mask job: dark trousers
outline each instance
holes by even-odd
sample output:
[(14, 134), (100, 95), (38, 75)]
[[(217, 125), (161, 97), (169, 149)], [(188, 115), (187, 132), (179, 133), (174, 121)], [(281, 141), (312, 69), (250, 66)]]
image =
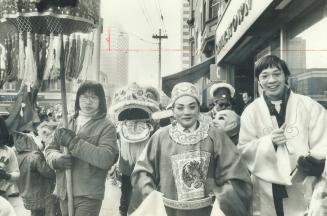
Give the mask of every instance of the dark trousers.
[[(102, 200), (93, 199), (85, 197), (74, 197), (73, 203), (74, 207), (74, 216), (98, 216), (100, 212), (102, 203)], [(60, 207), (62, 215), (63, 216), (68, 216), (68, 201), (66, 200), (60, 200)]]
[(284, 216), (283, 201), (283, 199), (288, 197), (287, 193), (286, 188), (284, 185), (272, 184), (272, 191), (273, 195), (274, 203), (276, 214), (278, 216)]
[(45, 208), (40, 209), (32, 210), (31, 211), (31, 216), (46, 216), (45, 213)]
[(122, 216), (123, 214), (123, 216), (127, 215), (128, 210), (132, 193), (132, 189), (131, 180), (130, 176), (124, 175), (122, 175), (121, 182), (121, 194), (119, 210)]

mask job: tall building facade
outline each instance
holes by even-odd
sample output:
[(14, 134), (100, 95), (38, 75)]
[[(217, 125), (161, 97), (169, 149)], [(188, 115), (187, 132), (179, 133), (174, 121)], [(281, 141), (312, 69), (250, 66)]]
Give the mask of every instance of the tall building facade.
[[(163, 80), (163, 89), (167, 95), (176, 83), (186, 81), (191, 82), (197, 86), (200, 91), (201, 99), (201, 103), (205, 106), (209, 105), (208, 98), (208, 88), (211, 84), (211, 79), (213, 72), (216, 72), (215, 61), (215, 34), (217, 26), (219, 14), (219, 9), (227, 5), (230, 0), (183, 0), (183, 30), (182, 34), (183, 54), (182, 61), (184, 62), (186, 56), (189, 56), (189, 67), (185, 67), (178, 73), (164, 77)], [(183, 32), (187, 29), (189, 33)], [(185, 44), (188, 40), (188, 46)], [(186, 12), (188, 8), (189, 12)], [(186, 49), (183, 47), (189, 47)], [(186, 54), (187, 49), (188, 53)]]
[[(245, 91), (252, 93), (257, 97), (261, 94), (260, 87), (254, 77), (254, 66), (261, 57), (272, 54), (277, 56), (286, 61), (291, 73), (289, 85), (294, 92), (309, 96), (327, 108), (327, 55), (326, 51), (327, 47), (327, 4), (326, 0), (316, 0), (299, 2), (295, 0), (284, 0), (280, 1), (268, 0), (231, 0), (225, 8), (216, 30), (216, 63), (219, 69), (218, 74), (222, 76), (230, 75), (231, 79), (229, 81), (236, 87), (236, 91), (240, 92)], [(235, 16), (239, 22), (234, 22)]]
[(183, 0), (181, 10), (182, 8), (181, 25), (181, 57), (182, 63), (181, 61), (182, 66), (182, 70), (189, 68), (191, 65), (190, 45), (189, 40), (190, 42), (190, 34), (189, 30), (188, 21), (189, 20), (191, 16), (190, 5), (188, 2), (188, 0)]
[(118, 89), (128, 84), (128, 69), (129, 71), (128, 63), (129, 35), (121, 29), (118, 25), (117, 27), (104, 27), (104, 31), (102, 35), (101, 48), (102, 46), (101, 50), (100, 71), (107, 75), (109, 88), (107, 94), (111, 97), (114, 92)]

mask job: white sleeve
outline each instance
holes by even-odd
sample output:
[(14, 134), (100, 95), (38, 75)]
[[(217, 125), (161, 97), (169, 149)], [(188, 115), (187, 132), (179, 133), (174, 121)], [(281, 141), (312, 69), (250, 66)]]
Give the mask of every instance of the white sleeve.
[(259, 132), (262, 128), (258, 128), (258, 123), (257, 125), (253, 116), (256, 110), (247, 108), (244, 112), (241, 117), (241, 125), (240, 129), (239, 138), (238, 148), (251, 173), (256, 176), (266, 181), (279, 184), (284, 184), (288, 185), (290, 179), (285, 177), (284, 173), (281, 172), (278, 166), (278, 156), (276, 151), (272, 143), (271, 134), (266, 135), (259, 137)]

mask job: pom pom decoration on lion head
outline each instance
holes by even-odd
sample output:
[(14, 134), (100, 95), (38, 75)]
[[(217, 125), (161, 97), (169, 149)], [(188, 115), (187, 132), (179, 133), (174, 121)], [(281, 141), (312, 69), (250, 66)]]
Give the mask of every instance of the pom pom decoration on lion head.
[(116, 91), (114, 95), (112, 100), (112, 104), (109, 110), (110, 116), (115, 123), (126, 120), (132, 120), (149, 119), (152, 113), (160, 110), (159, 104), (160, 99), (159, 94), (155, 89), (151, 87), (145, 88), (140, 87), (137, 83), (132, 83), (126, 87), (120, 89), (120, 90)]

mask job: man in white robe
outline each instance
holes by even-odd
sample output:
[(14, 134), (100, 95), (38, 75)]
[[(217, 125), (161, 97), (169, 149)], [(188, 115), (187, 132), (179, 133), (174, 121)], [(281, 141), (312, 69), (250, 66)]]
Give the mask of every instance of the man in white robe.
[[(275, 56), (264, 56), (255, 67), (255, 74), (263, 90), (263, 95), (258, 98), (245, 109), (241, 117), (241, 124), (238, 147), (241, 152), (243, 158), (247, 163), (248, 168), (252, 175), (252, 179), (254, 187), (252, 206), (252, 215), (271, 216), (291, 216), (304, 215), (307, 210), (311, 197), (311, 190), (315, 179), (320, 177), (324, 168), (324, 161), (327, 151), (327, 116), (325, 108), (309, 97), (293, 93), (287, 86), (287, 79), (290, 73), (284, 61)], [(313, 176), (309, 180), (297, 182), (291, 177), (294, 172), (304, 177)]]

